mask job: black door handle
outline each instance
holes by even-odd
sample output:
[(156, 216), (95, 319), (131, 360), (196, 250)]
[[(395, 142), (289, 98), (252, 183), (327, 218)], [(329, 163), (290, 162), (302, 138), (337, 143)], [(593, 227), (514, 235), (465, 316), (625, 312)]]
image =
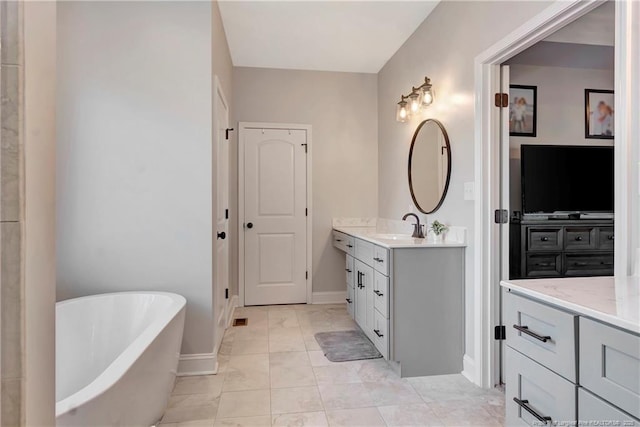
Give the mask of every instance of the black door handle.
[(218, 232), (217, 235), (217, 239), (225, 240), (224, 239), (226, 238), (226, 234), (223, 230), (223, 232)]
[(248, 229), (252, 229), (253, 227), (253, 223), (250, 222), (246, 224), (246, 226)]

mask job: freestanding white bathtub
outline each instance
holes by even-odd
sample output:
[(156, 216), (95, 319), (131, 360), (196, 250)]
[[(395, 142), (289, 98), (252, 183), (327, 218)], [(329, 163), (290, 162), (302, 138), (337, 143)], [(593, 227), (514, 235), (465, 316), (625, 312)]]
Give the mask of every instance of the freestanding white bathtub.
[(63, 301), (56, 304), (56, 425), (92, 427), (113, 426), (151, 426), (161, 418), (174, 384), (183, 333), (186, 299), (178, 294), (154, 292), (124, 292), (90, 296)]

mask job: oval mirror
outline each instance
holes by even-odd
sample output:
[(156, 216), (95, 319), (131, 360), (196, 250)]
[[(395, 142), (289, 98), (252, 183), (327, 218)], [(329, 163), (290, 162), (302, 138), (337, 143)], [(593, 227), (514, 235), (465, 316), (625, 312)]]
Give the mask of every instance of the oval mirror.
[(434, 119), (427, 119), (420, 124), (414, 134), (409, 152), (408, 173), (409, 186), (413, 202), (420, 212), (427, 214), (435, 212), (442, 205), (448, 189), (451, 170), (451, 156), (449, 139), (446, 131), (442, 123)]

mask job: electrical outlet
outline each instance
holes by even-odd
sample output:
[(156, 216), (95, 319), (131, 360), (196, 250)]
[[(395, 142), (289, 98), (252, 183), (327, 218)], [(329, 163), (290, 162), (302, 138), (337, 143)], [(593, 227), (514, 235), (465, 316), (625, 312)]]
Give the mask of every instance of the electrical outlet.
[(475, 187), (474, 182), (467, 182), (465, 183), (464, 184), (464, 200), (471, 201), (475, 200)]

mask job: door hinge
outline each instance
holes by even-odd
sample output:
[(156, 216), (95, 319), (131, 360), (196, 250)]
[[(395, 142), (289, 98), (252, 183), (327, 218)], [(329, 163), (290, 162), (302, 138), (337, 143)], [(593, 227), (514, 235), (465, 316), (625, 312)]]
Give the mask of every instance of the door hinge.
[(306, 154), (308, 151), (308, 144), (306, 143), (302, 143), (304, 144), (301, 144), (304, 148)]
[(225, 219), (229, 219), (229, 209), (225, 209)]
[(506, 338), (506, 329), (504, 325), (499, 325), (494, 327), (494, 339), (497, 340), (505, 340)]
[(494, 220), (496, 224), (507, 224), (509, 220), (509, 215), (508, 210), (504, 209), (499, 209), (494, 211)]
[(305, 208), (305, 216), (308, 216), (308, 208)]
[(226, 129), (225, 130), (225, 139), (228, 140), (229, 140), (229, 133), (232, 131), (234, 131), (234, 128), (228, 128)]
[(501, 108), (509, 107), (508, 106), (509, 99), (507, 93), (496, 93), (495, 96), (495, 106)]
[(228, 299), (229, 297), (229, 290), (227, 287), (225, 290), (225, 299)]
[(308, 275), (308, 269), (305, 273), (305, 277), (308, 281), (308, 277), (309, 273)]

